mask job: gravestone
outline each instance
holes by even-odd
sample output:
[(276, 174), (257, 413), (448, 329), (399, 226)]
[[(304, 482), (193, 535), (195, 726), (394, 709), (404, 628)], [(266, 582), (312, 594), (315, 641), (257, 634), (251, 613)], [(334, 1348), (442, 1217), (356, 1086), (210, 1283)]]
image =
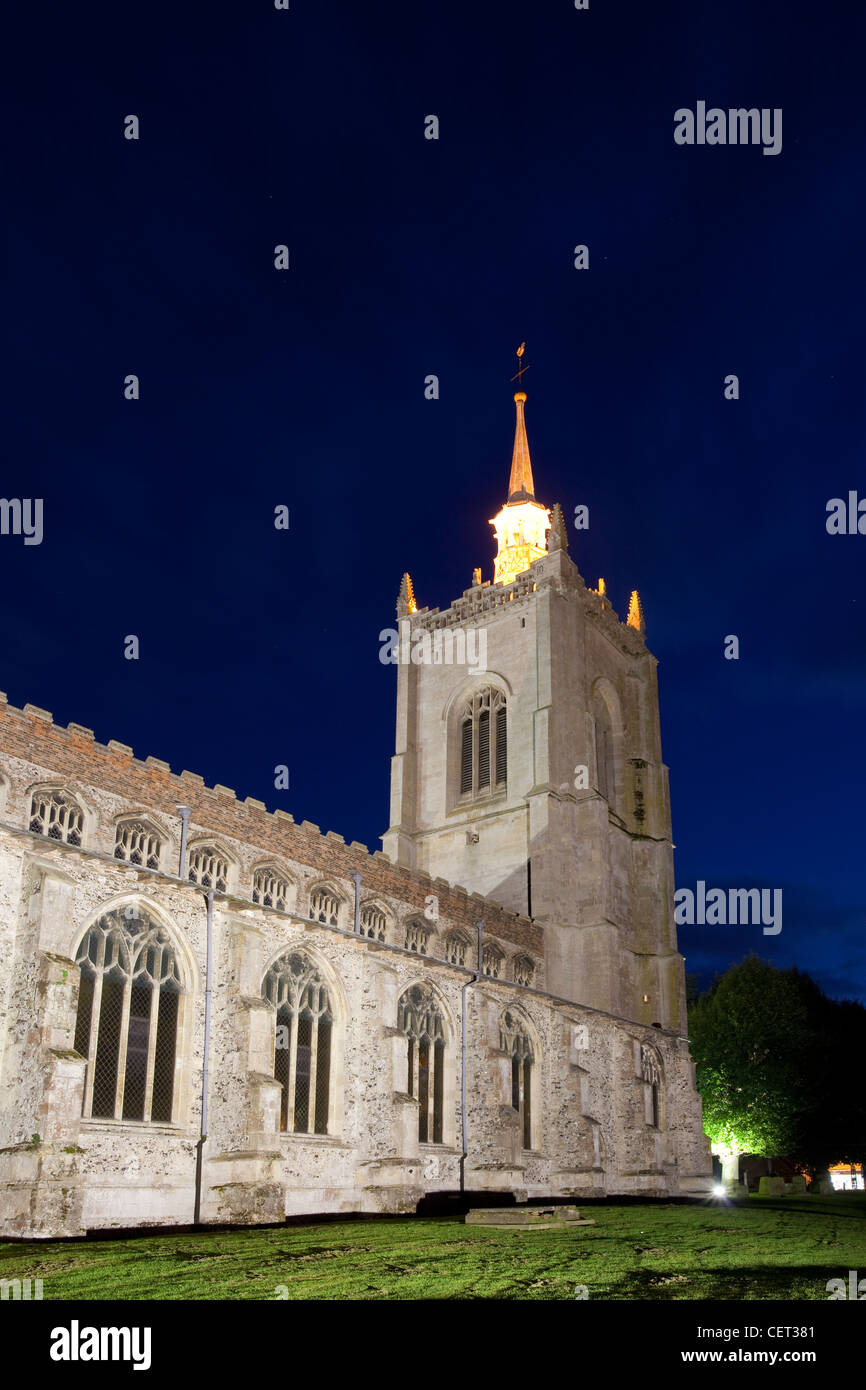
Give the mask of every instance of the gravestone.
[(785, 1195), (785, 1182), (783, 1178), (778, 1176), (762, 1176), (759, 1181), (759, 1188), (758, 1193), (759, 1197), (779, 1197)]

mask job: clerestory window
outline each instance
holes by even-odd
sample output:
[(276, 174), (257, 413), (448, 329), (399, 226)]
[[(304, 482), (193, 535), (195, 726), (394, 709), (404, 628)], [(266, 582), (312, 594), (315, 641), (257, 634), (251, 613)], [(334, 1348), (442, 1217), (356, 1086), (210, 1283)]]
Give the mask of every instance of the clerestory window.
[(128, 863), (152, 869), (159, 869), (162, 849), (162, 838), (157, 830), (147, 821), (135, 819), (126, 819), (117, 824), (114, 857)]
[(265, 907), (273, 908), (280, 911), (286, 911), (289, 893), (289, 884), (287, 879), (271, 867), (263, 867), (256, 870), (253, 876), (252, 901)]
[(71, 794), (62, 790), (34, 791), (31, 801), (29, 827), (30, 831), (73, 846), (81, 846), (83, 841), (84, 815), (82, 808)]
[(323, 885), (314, 889), (310, 897), (310, 915), (311, 919), (328, 925), (335, 926), (339, 925), (339, 919), (341, 904), (341, 900), (333, 888), (328, 885)]
[(482, 972), (483, 976), (495, 979), (501, 978), (503, 973), (504, 955), (495, 945), (488, 944), (483, 947), (482, 956)]
[(387, 920), (385, 912), (376, 904), (366, 904), (361, 908), (360, 917), (360, 935), (379, 942), (385, 942)]
[(202, 887), (222, 892), (227, 892), (229, 872), (228, 860), (214, 845), (197, 845), (189, 851), (188, 872), (188, 880)]

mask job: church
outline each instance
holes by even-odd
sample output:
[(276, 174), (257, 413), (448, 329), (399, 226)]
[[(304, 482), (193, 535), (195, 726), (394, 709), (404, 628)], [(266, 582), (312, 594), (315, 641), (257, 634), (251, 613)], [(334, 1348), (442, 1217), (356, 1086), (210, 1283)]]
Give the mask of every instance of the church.
[(704, 1194), (710, 1187), (711, 1163), (686, 1035), (684, 970), (675, 935), (673, 859), (667, 773), (661, 754), (656, 668), (636, 591), (621, 622), (600, 583), (589, 589), (570, 556), (562, 510), (537, 501), (525, 422), (526, 393), (519, 389), (508, 497), (493, 522), (497, 547), (492, 581), (481, 576), (445, 609), (419, 607), (410, 575), (403, 577), (396, 612), (422, 659), (398, 660), (390, 819), (380, 852), (202, 779), (73, 723), (61, 728), (40, 706), (14, 707), (0, 694), (0, 1235), (25, 1238), (75, 1236), (99, 1229), (278, 1222), (301, 1213), (411, 1213), (434, 1194), (513, 1194), (516, 1199)]

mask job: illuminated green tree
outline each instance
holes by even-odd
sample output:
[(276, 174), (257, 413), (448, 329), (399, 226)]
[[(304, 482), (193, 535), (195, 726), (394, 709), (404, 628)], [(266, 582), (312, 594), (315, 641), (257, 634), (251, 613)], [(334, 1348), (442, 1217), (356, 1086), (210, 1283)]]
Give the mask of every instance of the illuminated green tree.
[(806, 1006), (794, 978), (752, 955), (729, 969), (689, 1010), (689, 1035), (703, 1106), (704, 1127), (714, 1152), (722, 1158), (725, 1180), (735, 1179), (738, 1155), (748, 1153), (769, 1157), (793, 1152), (805, 1117), (814, 1104), (812, 1075), (804, 1064), (812, 1038)]

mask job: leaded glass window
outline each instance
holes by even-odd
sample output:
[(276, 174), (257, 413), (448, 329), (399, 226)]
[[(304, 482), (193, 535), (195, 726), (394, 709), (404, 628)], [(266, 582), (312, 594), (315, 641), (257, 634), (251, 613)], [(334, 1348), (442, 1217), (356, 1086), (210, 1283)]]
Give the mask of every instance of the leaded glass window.
[(206, 889), (213, 889), (220, 892), (227, 892), (229, 872), (228, 860), (222, 852), (212, 845), (199, 845), (189, 849), (188, 876), (190, 881)]
[(522, 1147), (527, 1150), (532, 1148), (532, 1082), (533, 1052), (529, 1038), (523, 1026), (514, 1014), (506, 1010), (500, 1024), (500, 1048), (509, 1055), (511, 1060), (511, 1106), (519, 1114)]
[(445, 957), (448, 962), (461, 966), (465, 966), (469, 944), (466, 937), (461, 932), (453, 932), (448, 935), (445, 944)]
[(289, 952), (278, 959), (270, 968), (264, 980), (263, 997), (276, 1008), (276, 1025), (274, 1075), (281, 1085), (280, 1129), (284, 1132), (328, 1134), (331, 1091), (333, 1015), (328, 988), (314, 962), (304, 952)]
[(493, 944), (486, 944), (482, 952), (482, 974), (488, 978), (498, 979), (503, 975), (504, 956), (501, 950)]
[(310, 899), (310, 916), (313, 920), (333, 926), (339, 925), (339, 916), (341, 904), (341, 900), (332, 887), (324, 885), (313, 890)]
[(252, 901), (265, 907), (274, 908), (280, 911), (286, 911), (289, 892), (289, 885), (288, 880), (272, 867), (263, 867), (256, 870), (253, 876)]
[(67, 792), (60, 790), (34, 791), (31, 801), (29, 827), (31, 831), (73, 846), (82, 846), (84, 826), (84, 813), (77, 801)]
[(406, 1035), (408, 1056), (408, 1093), (419, 1101), (419, 1142), (443, 1143), (445, 1037), (444, 1022), (437, 1002), (429, 986), (414, 985), (401, 996), (398, 1005), (398, 1028)]
[(156, 829), (149, 823), (143, 820), (128, 819), (119, 822), (116, 828), (116, 836), (114, 854), (115, 858), (132, 864), (153, 869), (159, 869), (162, 846), (162, 838)]
[(660, 1128), (660, 1069), (656, 1053), (651, 1047), (643, 1045), (641, 1049), (641, 1069), (644, 1086), (645, 1106), (645, 1113), (646, 1123), (657, 1129)]
[(386, 914), (376, 903), (362, 905), (360, 916), (360, 934), (368, 938), (381, 942), (385, 942), (387, 921)]
[(433, 930), (426, 921), (418, 919), (412, 919), (406, 923), (404, 941), (404, 949), (423, 955), (428, 954), (428, 949)]
[(83, 1111), (85, 1118), (171, 1123), (174, 1115), (176, 1062), (180, 1003), (184, 991), (176, 955), (168, 932), (143, 906), (128, 905), (105, 914), (85, 933), (77, 955), (80, 978), (74, 1049), (88, 1060)]
[(514, 979), (517, 984), (524, 986), (531, 986), (535, 977), (535, 965), (531, 958), (521, 955), (514, 958), (513, 966)]

